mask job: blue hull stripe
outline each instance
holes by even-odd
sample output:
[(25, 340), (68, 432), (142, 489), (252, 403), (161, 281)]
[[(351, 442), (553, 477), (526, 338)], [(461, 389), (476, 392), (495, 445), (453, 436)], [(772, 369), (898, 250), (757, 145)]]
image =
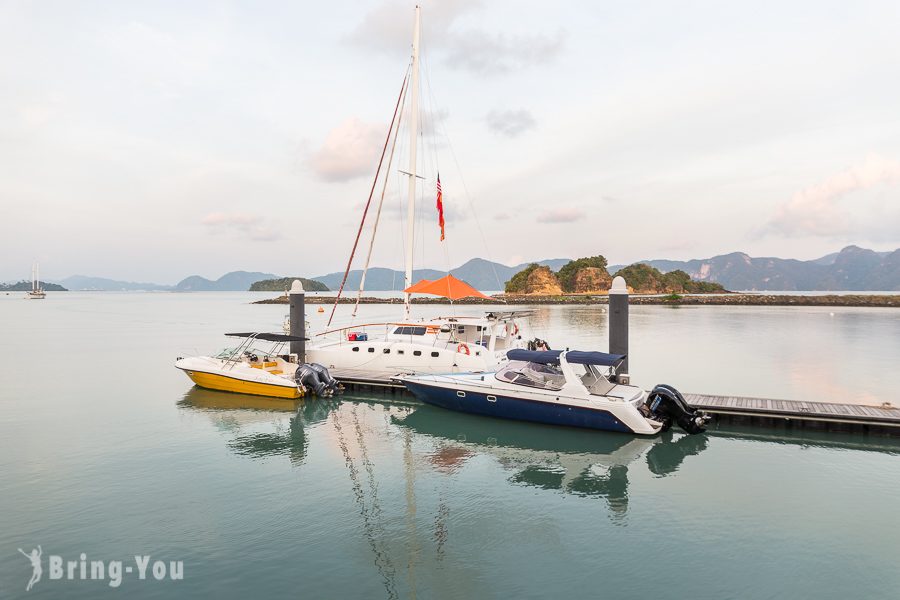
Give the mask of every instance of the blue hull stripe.
[(425, 403), (456, 411), (499, 418), (592, 429), (634, 433), (631, 429), (606, 410), (569, 406), (564, 404), (526, 399), (502, 395), (491, 395), (496, 401), (488, 401), (487, 394), (465, 390), (465, 397), (458, 396), (457, 389), (429, 385), (418, 382), (404, 381), (406, 387), (420, 400)]

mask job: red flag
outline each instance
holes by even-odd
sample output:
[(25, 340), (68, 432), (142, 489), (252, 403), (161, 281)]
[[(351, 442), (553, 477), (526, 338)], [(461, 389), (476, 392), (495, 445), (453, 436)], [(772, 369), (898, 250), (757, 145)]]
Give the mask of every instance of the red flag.
[(445, 225), (443, 209), (442, 196), (442, 190), (439, 175), (438, 173), (437, 180), (437, 194), (436, 205), (438, 213), (438, 220), (441, 232), (440, 239), (442, 241), (444, 241), (445, 237), (444, 227)]

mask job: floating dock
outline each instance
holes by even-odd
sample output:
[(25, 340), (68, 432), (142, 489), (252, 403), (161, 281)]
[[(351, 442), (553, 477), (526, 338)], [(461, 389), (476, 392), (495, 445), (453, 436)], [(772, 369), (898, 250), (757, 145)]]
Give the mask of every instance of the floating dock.
[(900, 408), (826, 402), (816, 402), (715, 395), (685, 394), (685, 398), (690, 404), (715, 415), (717, 421), (776, 427), (790, 427), (842, 431), (851, 431), (900, 436)]
[[(685, 398), (689, 404), (714, 415), (712, 427), (717, 423), (729, 423), (787, 429), (809, 429), (823, 431), (836, 431), (893, 436), (900, 436), (900, 408), (890, 407), (876, 407), (852, 404), (771, 399), (733, 396), (723, 396), (685, 393)], [(402, 385), (353, 381), (344, 383), (348, 389), (374, 391), (412, 396)]]

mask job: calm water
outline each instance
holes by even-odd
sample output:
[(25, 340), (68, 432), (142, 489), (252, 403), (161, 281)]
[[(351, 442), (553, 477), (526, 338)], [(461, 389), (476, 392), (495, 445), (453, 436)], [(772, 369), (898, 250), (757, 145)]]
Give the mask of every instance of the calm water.
[[(762, 429), (717, 429), (702, 437), (673, 434), (653, 439), (512, 423), (460, 415), (386, 396), (346, 395), (339, 401), (294, 403), (198, 390), (171, 363), (178, 354), (218, 350), (224, 330), (279, 329), (286, 307), (249, 305), (252, 294), (162, 294), (66, 293), (38, 302), (0, 295), (0, 490), (0, 597), (23, 597), (32, 567), (17, 550), (42, 546), (44, 575), (27, 597), (231, 597), (428, 598), (587, 597), (620, 598), (896, 598), (900, 580), (895, 560), (900, 552), (900, 444), (885, 439), (823, 434), (792, 436)], [(685, 391), (884, 402), (900, 382), (900, 311), (873, 309), (671, 307), (632, 307), (632, 371), (639, 384), (667, 381)], [(49, 580), (48, 555), (77, 561), (81, 552), (90, 560), (121, 560), (132, 566), (134, 554), (184, 562), (184, 580), (160, 582), (126, 574), (116, 590), (103, 581)], [(541, 307), (534, 316), (535, 333), (559, 346), (605, 349), (607, 316), (597, 307)], [(391, 307), (365, 306), (364, 319), (395, 315)], [(446, 307), (429, 306), (422, 314), (446, 313)], [(325, 315), (309, 311), (316, 330)]]

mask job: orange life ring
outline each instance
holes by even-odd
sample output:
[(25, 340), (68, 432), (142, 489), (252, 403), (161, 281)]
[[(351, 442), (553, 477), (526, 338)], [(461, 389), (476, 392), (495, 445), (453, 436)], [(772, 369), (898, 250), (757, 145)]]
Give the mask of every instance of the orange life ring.
[(470, 350), (467, 344), (463, 343), (460, 343), (457, 348), (457, 352), (460, 353), (464, 352), (467, 355), (471, 355)]

